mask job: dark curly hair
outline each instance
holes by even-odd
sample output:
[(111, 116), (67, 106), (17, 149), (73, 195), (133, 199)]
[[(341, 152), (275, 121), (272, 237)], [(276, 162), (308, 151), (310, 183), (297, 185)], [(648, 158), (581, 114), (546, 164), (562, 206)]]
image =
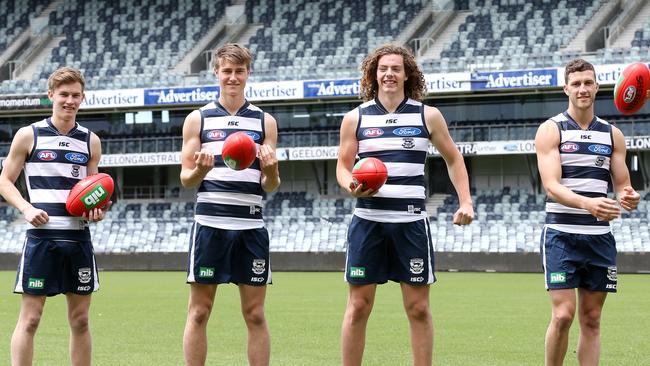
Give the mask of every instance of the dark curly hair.
[(595, 76), (595, 70), (593, 65), (587, 61), (583, 59), (576, 59), (569, 61), (565, 67), (565, 84), (568, 83), (569, 74), (576, 72), (589, 71), (593, 71)]
[(362, 78), (360, 84), (360, 96), (365, 102), (374, 99), (377, 95), (379, 86), (376, 78), (379, 59), (386, 55), (398, 55), (402, 56), (407, 79), (404, 85), (405, 96), (415, 100), (422, 101), (426, 93), (426, 86), (424, 76), (420, 70), (414, 56), (409, 49), (402, 46), (391, 44), (387, 44), (378, 47), (363, 60), (361, 64)]

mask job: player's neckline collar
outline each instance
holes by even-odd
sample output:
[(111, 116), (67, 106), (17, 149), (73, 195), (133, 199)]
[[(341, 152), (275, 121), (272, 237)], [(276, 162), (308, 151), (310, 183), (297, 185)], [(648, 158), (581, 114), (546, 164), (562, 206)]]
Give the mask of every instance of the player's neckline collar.
[(379, 109), (386, 114), (391, 114), (400, 112), (400, 111), (406, 104), (408, 100), (408, 97), (405, 97), (400, 103), (397, 107), (394, 112), (389, 112), (383, 105), (380, 101), (378, 97), (375, 97), (375, 102)]

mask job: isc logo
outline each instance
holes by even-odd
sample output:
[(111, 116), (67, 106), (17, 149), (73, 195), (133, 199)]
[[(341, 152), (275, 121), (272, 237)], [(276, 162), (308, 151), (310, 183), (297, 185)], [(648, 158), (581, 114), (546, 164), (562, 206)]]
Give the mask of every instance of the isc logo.
[(64, 141), (60, 141), (58, 144), (59, 147), (69, 147), (69, 142)]
[(251, 282), (257, 283), (261, 283), (264, 282), (264, 277), (251, 277)]
[(239, 126), (239, 121), (228, 121), (228, 126)]
[(29, 278), (28, 283), (28, 288), (35, 289), (43, 289), (44, 287), (44, 279), (36, 278)]
[(397, 119), (387, 119), (386, 122), (386, 124), (395, 124), (397, 123)]
[(214, 275), (214, 268), (206, 267), (200, 267), (199, 272), (199, 277), (213, 277)]
[(84, 196), (83, 195), (82, 201), (87, 209), (93, 208), (107, 196), (107, 192), (104, 187), (99, 183), (94, 189)]

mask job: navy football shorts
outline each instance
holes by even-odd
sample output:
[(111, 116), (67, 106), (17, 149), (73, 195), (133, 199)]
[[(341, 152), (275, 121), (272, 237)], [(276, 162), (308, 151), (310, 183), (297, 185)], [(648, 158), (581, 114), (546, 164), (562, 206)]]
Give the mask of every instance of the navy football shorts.
[(37, 239), (28, 236), (26, 238), (16, 277), (15, 293), (52, 296), (59, 294), (72, 293), (83, 295), (87, 295), (99, 289), (99, 281), (92, 243), (88, 241), (81, 242), (77, 241), (46, 239)]
[(404, 223), (386, 223), (367, 220), (353, 215), (348, 231), (348, 245), (346, 257), (346, 281), (351, 284), (385, 284), (388, 280), (413, 285), (433, 284), (436, 280), (434, 273), (434, 252), (429, 229), (428, 219)]
[(545, 227), (542, 233), (540, 246), (545, 274), (546, 288), (550, 290), (555, 289), (584, 288), (591, 291), (608, 292), (616, 292), (617, 288), (616, 246), (614, 236), (610, 233), (596, 235), (568, 233)]
[(271, 273), (269, 257), (269, 236), (266, 228), (262, 228), (242, 230), (226, 230), (203, 225), (195, 222), (192, 228), (189, 246), (187, 279), (188, 283), (214, 284), (227, 283), (243, 284), (258, 286), (271, 283)]

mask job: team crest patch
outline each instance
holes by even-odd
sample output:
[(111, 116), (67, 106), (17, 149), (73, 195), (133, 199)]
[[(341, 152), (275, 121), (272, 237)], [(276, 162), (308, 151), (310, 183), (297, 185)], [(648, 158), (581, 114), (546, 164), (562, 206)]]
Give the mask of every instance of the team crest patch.
[(411, 273), (416, 274), (421, 274), (424, 270), (424, 260), (421, 258), (413, 258), (411, 259), (410, 260), (410, 269)]
[(601, 167), (603, 166), (605, 161), (605, 157), (601, 156), (600, 156), (596, 158), (595, 166), (596, 165), (597, 167)]
[(72, 165), (71, 175), (76, 178), (79, 177), (80, 173), (79, 171), (80, 167), (79, 165)]
[(84, 284), (90, 282), (91, 278), (91, 269), (86, 267), (87, 268), (80, 268), (78, 271), (78, 276), (79, 282)]
[(406, 149), (411, 149), (415, 147), (414, 139), (410, 137), (404, 137), (403, 140), (402, 147), (404, 147)]
[(607, 278), (611, 281), (617, 281), (617, 267), (615, 266), (611, 266), (607, 268)]
[(253, 273), (257, 275), (260, 275), (264, 273), (266, 269), (266, 263), (265, 259), (255, 259), (253, 260), (252, 269)]

